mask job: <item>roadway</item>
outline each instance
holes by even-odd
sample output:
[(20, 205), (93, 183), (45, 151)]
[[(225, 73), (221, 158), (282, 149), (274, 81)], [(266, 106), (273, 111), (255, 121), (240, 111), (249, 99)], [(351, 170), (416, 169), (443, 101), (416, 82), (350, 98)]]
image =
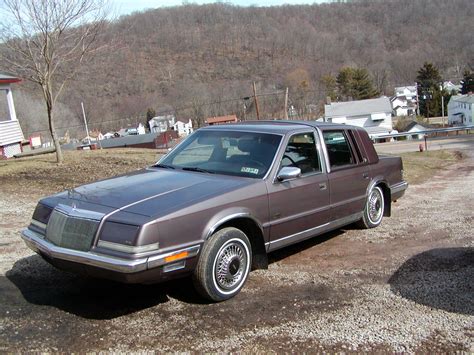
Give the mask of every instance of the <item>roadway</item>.
[[(474, 134), (467, 135), (443, 137), (438, 137), (428, 138), (427, 141), (428, 150), (454, 149), (459, 150), (470, 150), (474, 149)], [(394, 154), (417, 151), (419, 150), (419, 145), (422, 143), (424, 148), (424, 140), (408, 140), (404, 141), (398, 141), (386, 143), (378, 143), (374, 145), (378, 153)]]

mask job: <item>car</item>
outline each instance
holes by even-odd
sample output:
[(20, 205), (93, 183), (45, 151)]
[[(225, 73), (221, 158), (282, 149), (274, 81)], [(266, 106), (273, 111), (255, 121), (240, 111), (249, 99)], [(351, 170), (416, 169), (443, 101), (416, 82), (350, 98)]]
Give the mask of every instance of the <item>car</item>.
[(138, 171), (77, 187), (39, 200), (30, 224), (21, 234), (28, 246), (53, 265), (64, 270), (131, 283), (153, 283), (189, 275), (199, 293), (210, 301), (223, 301), (239, 293), (252, 269), (266, 268), (268, 264), (267, 253), (355, 222), (366, 229), (379, 226), (384, 216), (390, 216), (392, 203), (403, 196), (408, 185), (404, 180), (402, 160), (398, 157), (378, 156), (366, 131), (361, 127), (308, 121), (258, 121), (206, 127), (196, 131), (153, 165)]

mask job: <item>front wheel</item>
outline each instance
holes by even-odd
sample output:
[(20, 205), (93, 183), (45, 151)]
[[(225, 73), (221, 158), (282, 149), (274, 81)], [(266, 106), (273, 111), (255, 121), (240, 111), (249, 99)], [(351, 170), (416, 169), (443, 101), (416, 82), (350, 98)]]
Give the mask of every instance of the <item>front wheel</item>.
[(382, 189), (378, 186), (375, 186), (370, 192), (367, 198), (366, 204), (364, 209), (362, 218), (359, 223), (359, 226), (367, 229), (376, 227), (381, 224), (382, 219), (384, 214), (384, 197)]
[(237, 294), (243, 286), (248, 276), (250, 269), (252, 257), (251, 246), (247, 237), (240, 229), (229, 227), (218, 231), (205, 243), (196, 268), (193, 275), (193, 282), (198, 292), (204, 297), (212, 301), (222, 301), (231, 298)]

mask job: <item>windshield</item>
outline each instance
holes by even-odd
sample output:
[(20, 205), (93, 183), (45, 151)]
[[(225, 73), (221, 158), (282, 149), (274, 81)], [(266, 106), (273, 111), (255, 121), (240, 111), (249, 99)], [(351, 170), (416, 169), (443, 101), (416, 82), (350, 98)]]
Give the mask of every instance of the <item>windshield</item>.
[(200, 172), (205, 173), (213, 173), (246, 177), (259, 178), (263, 178), (270, 167), (282, 137), (278, 135), (247, 132), (202, 130), (204, 131), (197, 131), (179, 146), (162, 159), (156, 166), (158, 167), (180, 169)]

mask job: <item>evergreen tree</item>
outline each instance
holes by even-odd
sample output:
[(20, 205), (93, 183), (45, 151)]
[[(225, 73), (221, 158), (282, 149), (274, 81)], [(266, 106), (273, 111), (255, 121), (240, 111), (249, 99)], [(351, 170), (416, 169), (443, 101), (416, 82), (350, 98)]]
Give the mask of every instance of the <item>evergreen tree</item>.
[(322, 77), (322, 81), (325, 88), (325, 96), (328, 97), (332, 100), (336, 100), (337, 98), (336, 87), (337, 89), (337, 83), (336, 79), (333, 75), (329, 74)]
[(374, 87), (373, 83), (368, 71), (362, 68), (357, 68), (345, 67), (340, 70), (337, 76), (336, 80), (341, 100), (349, 100), (351, 99), (356, 100), (369, 99), (377, 96), (379, 94)]
[(351, 96), (351, 85), (352, 81), (353, 69), (349, 67), (343, 67), (339, 72), (336, 78), (336, 81), (339, 93), (339, 98), (343, 101), (348, 100)]
[(367, 70), (362, 68), (358, 68), (353, 70), (351, 89), (352, 93), (352, 97), (356, 100), (370, 99), (375, 97), (379, 94), (374, 87), (371, 79)]
[(441, 115), (441, 99), (442, 93), (440, 88), (442, 81), (438, 68), (431, 63), (425, 62), (423, 66), (418, 70), (417, 81), (417, 87), (419, 102), (420, 113), (426, 117), (433, 117)]
[(464, 73), (463, 79), (461, 83), (462, 83), (461, 94), (468, 94), (469, 92), (474, 93), (474, 72), (470, 72), (469, 70), (466, 70)]

